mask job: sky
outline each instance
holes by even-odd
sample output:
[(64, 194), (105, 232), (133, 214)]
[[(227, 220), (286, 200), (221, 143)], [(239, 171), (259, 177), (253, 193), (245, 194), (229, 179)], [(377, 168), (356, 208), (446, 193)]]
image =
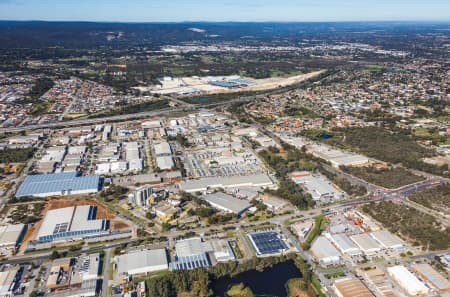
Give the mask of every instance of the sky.
[(121, 22), (171, 22), (194, 21), (281, 21), (285, 22), (294, 21), (304, 22), (319, 21), (386, 21), (390, 20), (401, 21), (450, 21), (450, 0), (224, 0), (220, 1), (216, 0), (0, 0), (0, 19), (5, 20), (92, 21)]

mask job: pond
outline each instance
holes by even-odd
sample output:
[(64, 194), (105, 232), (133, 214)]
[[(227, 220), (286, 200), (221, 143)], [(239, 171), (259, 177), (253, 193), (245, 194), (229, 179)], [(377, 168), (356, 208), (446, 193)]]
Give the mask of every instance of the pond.
[(289, 279), (301, 277), (301, 273), (295, 265), (293, 261), (286, 261), (265, 269), (263, 272), (253, 270), (242, 273), (232, 278), (226, 277), (221, 278), (212, 283), (212, 287), (214, 294), (213, 296), (217, 296), (224, 297), (229, 288), (233, 285), (242, 283), (246, 286), (251, 288), (255, 296), (269, 296), (286, 297), (287, 295), (285, 284)]
[(328, 139), (333, 138), (333, 135), (327, 134), (322, 134), (321, 137), (323, 140), (327, 140)]

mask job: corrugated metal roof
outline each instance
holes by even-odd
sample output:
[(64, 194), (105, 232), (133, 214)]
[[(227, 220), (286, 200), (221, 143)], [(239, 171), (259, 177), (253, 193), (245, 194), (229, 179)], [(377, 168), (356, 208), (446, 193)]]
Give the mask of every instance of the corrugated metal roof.
[(89, 176), (79, 176), (77, 172), (65, 172), (63, 173), (33, 175), (27, 176), (16, 193), (16, 197), (44, 195), (48, 193), (53, 194), (51, 193), (69, 194), (72, 192), (87, 190), (99, 190), (100, 184), (100, 177), (95, 175)]
[(118, 272), (122, 274), (127, 273), (134, 270), (138, 270), (146, 267), (155, 266), (168, 266), (167, 254), (165, 249), (156, 249), (154, 250), (142, 250), (129, 253), (122, 255), (116, 257), (116, 261), (118, 268)]

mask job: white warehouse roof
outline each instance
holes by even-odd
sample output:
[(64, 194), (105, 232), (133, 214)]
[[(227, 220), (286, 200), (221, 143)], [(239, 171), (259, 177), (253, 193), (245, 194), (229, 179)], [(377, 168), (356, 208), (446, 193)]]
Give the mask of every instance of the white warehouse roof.
[(350, 240), (348, 236), (344, 234), (336, 234), (331, 236), (331, 239), (335, 244), (341, 252), (350, 255), (356, 255), (361, 253), (360, 249), (357, 246), (354, 242)]
[(224, 211), (234, 213), (239, 215), (252, 206), (247, 200), (238, 199), (230, 195), (225, 194), (221, 192), (211, 194), (203, 195), (202, 198), (209, 203), (214, 207)]
[(168, 261), (167, 254), (165, 249), (157, 249), (153, 250), (143, 250), (131, 252), (123, 255), (117, 256), (115, 260), (119, 274), (126, 274), (130, 275), (141, 274), (145, 274), (150, 272), (168, 269)]
[(373, 239), (368, 233), (362, 233), (364, 234), (360, 234), (351, 236), (351, 238), (362, 251), (367, 255), (373, 254), (378, 252), (381, 251), (381, 247), (378, 243), (378, 242)]
[(332, 264), (337, 264), (340, 260), (340, 253), (325, 236), (319, 236), (312, 244), (310, 249), (313, 255), (321, 264), (326, 266)]
[(405, 290), (408, 294), (413, 295), (428, 294), (428, 288), (413, 274), (407, 269), (403, 266), (394, 266), (386, 269), (391, 278)]
[(403, 249), (405, 246), (403, 241), (399, 238), (391, 233), (387, 230), (379, 230), (381, 231), (372, 232), (371, 234), (373, 238), (381, 244), (384, 248), (389, 249)]

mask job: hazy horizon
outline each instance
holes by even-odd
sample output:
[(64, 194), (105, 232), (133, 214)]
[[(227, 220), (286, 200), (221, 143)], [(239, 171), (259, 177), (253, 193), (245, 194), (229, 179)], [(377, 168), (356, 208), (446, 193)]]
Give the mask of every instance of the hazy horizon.
[(211, 0), (207, 2), (198, 0), (183, 1), (179, 0), (166, 1), (158, 0), (153, 1), (137, 0), (126, 1), (112, 0), (98, 0), (94, 1), (82, 0), (74, 1), (32, 0), (0, 0), (0, 20), (9, 21), (46, 21), (93, 22), (153, 23), (206, 22), (384, 22), (388, 21), (411, 22), (445, 22), (450, 21), (450, 1), (438, 0), (421, 1), (417, 0), (321, 0), (247, 0), (237, 1), (233, 0), (219, 1)]

